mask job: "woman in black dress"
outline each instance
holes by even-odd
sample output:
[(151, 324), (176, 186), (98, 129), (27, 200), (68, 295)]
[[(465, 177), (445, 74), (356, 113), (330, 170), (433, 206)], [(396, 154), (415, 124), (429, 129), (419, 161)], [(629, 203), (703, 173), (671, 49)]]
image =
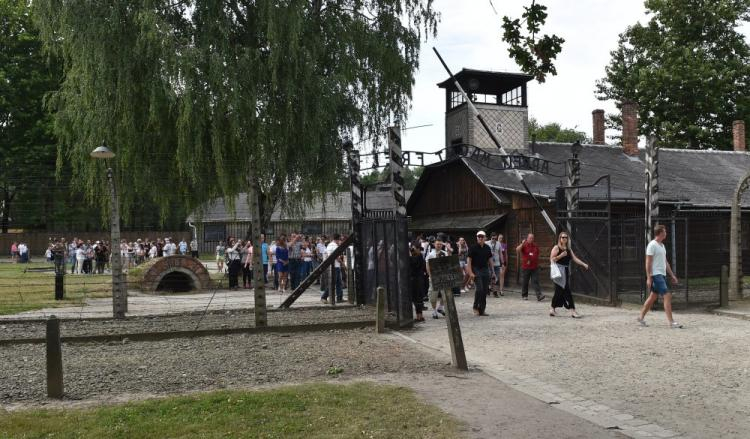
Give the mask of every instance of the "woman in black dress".
[(423, 308), (423, 295), (426, 271), (426, 264), (421, 250), (421, 246), (417, 243), (412, 245), (410, 249), (409, 268), (409, 275), (412, 299), (415, 309), (416, 315), (415, 322), (424, 322), (425, 320), (422, 314)]
[(550, 264), (556, 264), (562, 275), (561, 279), (553, 279), (555, 286), (555, 292), (551, 304), (549, 315), (552, 317), (556, 316), (555, 308), (562, 307), (570, 310), (572, 318), (579, 318), (575, 308), (573, 297), (571, 292), (569, 279), (570, 275), (570, 264), (571, 260), (584, 268), (588, 271), (589, 265), (577, 258), (569, 245), (569, 234), (566, 232), (560, 232), (558, 239), (558, 243), (552, 249), (550, 257)]

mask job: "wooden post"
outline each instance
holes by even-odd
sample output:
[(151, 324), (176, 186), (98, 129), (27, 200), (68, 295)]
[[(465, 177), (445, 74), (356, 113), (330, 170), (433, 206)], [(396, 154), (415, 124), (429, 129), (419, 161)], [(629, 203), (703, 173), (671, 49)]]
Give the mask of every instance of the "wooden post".
[(385, 289), (382, 287), (377, 287), (377, 302), (376, 309), (377, 313), (376, 328), (376, 333), (385, 333)]
[(729, 303), (729, 269), (727, 265), (721, 265), (720, 292), (720, 307), (724, 308), (728, 307)]
[(63, 379), (62, 356), (60, 333), (60, 321), (53, 315), (47, 320), (46, 333), (46, 345), (47, 387), (48, 397), (62, 400), (64, 392)]
[(452, 363), (455, 368), (461, 370), (468, 370), (468, 368), (458, 317), (452, 289), (442, 290), (442, 295), (445, 300), (447, 311), (446, 319), (447, 323), (452, 359)]

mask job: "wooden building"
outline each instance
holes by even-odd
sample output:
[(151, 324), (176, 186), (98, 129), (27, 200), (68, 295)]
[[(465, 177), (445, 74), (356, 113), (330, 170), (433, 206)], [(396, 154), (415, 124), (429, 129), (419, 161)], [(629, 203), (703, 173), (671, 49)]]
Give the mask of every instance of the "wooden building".
[[(623, 145), (604, 145), (602, 110), (593, 111), (595, 144), (577, 145), (529, 141), (522, 133), (527, 132), (528, 121), (519, 121), (519, 114), (527, 118), (525, 82), (530, 76), (463, 69), (456, 77), (473, 101), (478, 102), (477, 108), (510, 155), (503, 156), (470, 112), (450, 80), (439, 84), (446, 92), (446, 160), (426, 167), (408, 203), (411, 232), (430, 234), (441, 232), (473, 242), (476, 231), (499, 232), (505, 236), (510, 255), (508, 282), (513, 283), (519, 278), (518, 259), (513, 250), (531, 231), (541, 249), (543, 271), (548, 267), (547, 256), (556, 240), (536, 205), (514, 174), (518, 169), (534, 196), (554, 220), (565, 225), (565, 218), (556, 218), (558, 205), (566, 206), (558, 197), (557, 188), (567, 184), (566, 164), (576, 156), (580, 165), (580, 185), (589, 185), (607, 174), (610, 182), (576, 190), (580, 209), (601, 213), (589, 221), (576, 221), (571, 234), (580, 246), (579, 256), (587, 261), (600, 276), (591, 286), (603, 300), (613, 291), (623, 295), (634, 294), (643, 287), (643, 258), (645, 242), (645, 151), (637, 146), (638, 139), (636, 113), (624, 106)], [(680, 276), (718, 279), (721, 265), (728, 264), (729, 238), (729, 212), (733, 194), (740, 179), (750, 171), (750, 156), (744, 151), (744, 136), (738, 141), (735, 134), (736, 151), (720, 151), (659, 148), (659, 221), (668, 226), (668, 257)], [(750, 257), (749, 239), (744, 239), (743, 258)], [(743, 218), (743, 235), (748, 236), (750, 221)], [(549, 283), (546, 273), (540, 277)]]
[[(282, 234), (297, 232), (312, 236), (329, 235), (334, 233), (349, 234), (352, 229), (351, 192), (331, 193), (306, 207), (301, 215), (291, 215), (278, 208), (272, 214), (270, 224), (265, 232), (268, 238), (272, 239)], [(187, 222), (192, 223), (196, 226), (200, 252), (213, 252), (217, 244), (231, 236), (247, 239), (251, 226), (251, 216), (246, 194), (239, 194), (234, 201), (235, 209), (231, 210), (222, 198), (215, 199), (195, 211), (188, 217)], [(368, 191), (366, 197), (366, 206), (369, 211), (375, 214), (392, 210), (394, 202), (390, 190), (390, 186), (382, 185)], [(407, 191), (408, 197), (412, 191)]]

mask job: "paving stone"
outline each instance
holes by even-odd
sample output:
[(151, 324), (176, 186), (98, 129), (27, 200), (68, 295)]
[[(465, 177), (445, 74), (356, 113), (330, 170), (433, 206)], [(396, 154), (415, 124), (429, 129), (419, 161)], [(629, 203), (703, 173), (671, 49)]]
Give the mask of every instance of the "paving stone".
[(662, 438), (673, 438), (679, 434), (675, 432), (670, 430), (663, 430), (661, 431), (655, 432), (655, 436)]
[(591, 410), (599, 412), (601, 411), (605, 411), (609, 409), (609, 407), (605, 405), (601, 404), (596, 404), (591, 407)]
[(650, 432), (639, 430), (635, 431), (633, 433), (635, 437), (653, 437), (653, 436)]
[(630, 420), (624, 421), (625, 424), (637, 427), (649, 424), (649, 422), (645, 420), (635, 418)]
[(634, 419), (634, 418), (632, 415), (624, 413), (620, 413), (622, 414), (615, 415), (614, 418), (620, 421), (626, 421)]

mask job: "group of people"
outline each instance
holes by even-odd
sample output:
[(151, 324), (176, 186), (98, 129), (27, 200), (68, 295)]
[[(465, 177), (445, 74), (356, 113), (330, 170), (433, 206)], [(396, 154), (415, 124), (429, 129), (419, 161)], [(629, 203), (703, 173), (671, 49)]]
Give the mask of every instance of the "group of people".
[(25, 242), (21, 241), (14, 241), (11, 245), (10, 252), (10, 256), (13, 263), (26, 263), (30, 262), (30, 250), (28, 246)]
[[(464, 276), (461, 288), (453, 288), (452, 295), (457, 296), (473, 288), (474, 292), (473, 312), (477, 316), (486, 316), (486, 298), (491, 294), (497, 297), (504, 295), (505, 278), (508, 267), (508, 248), (502, 234), (492, 233), (488, 242), (484, 230), (476, 233), (476, 243), (470, 246), (463, 237), (459, 238), (454, 245), (448, 235), (440, 233), (433, 237), (420, 236), (410, 245), (410, 279), (417, 322), (425, 321), (423, 314), (423, 302), (428, 300), (432, 307), (432, 318), (437, 319), (445, 313), (440, 292), (432, 288), (430, 260), (441, 257), (457, 254), (460, 266)], [(555, 284), (555, 292), (549, 312), (550, 316), (557, 316), (556, 309), (562, 307), (569, 310), (573, 318), (578, 318), (569, 283), (570, 263), (575, 262), (588, 270), (588, 265), (577, 257), (568, 245), (569, 235), (565, 232), (559, 234), (557, 243), (552, 249), (549, 263), (554, 264), (562, 276), (552, 280)], [(546, 297), (541, 291), (539, 280), (539, 259), (540, 251), (534, 240), (534, 235), (530, 233), (515, 249), (521, 263), (522, 299), (527, 301), (530, 283), (534, 288), (537, 300), (542, 302)]]
[[(457, 296), (471, 288), (475, 290), (473, 309), (475, 316), (486, 316), (486, 299), (492, 292), (495, 297), (503, 296), (504, 279), (508, 266), (507, 246), (503, 241), (503, 236), (493, 233), (488, 243), (485, 231), (477, 231), (475, 244), (469, 246), (463, 237), (458, 239), (454, 247), (447, 234), (441, 233), (433, 237), (419, 236), (410, 246), (410, 284), (417, 322), (424, 322), (423, 303), (428, 300), (433, 308), (432, 316), (434, 320), (445, 314), (443, 307), (441, 293), (432, 289), (430, 261), (436, 258), (457, 254), (464, 276), (462, 288), (453, 288), (452, 293)], [(668, 276), (675, 285), (679, 282), (668, 263), (663, 242), (667, 236), (666, 227), (658, 224), (654, 229), (654, 238), (647, 246), (645, 268), (649, 295), (636, 321), (642, 326), (647, 326), (645, 316), (659, 297), (663, 299), (667, 321), (670, 328), (683, 328), (682, 324), (675, 322), (672, 313), (672, 297), (667, 282)], [(568, 310), (572, 318), (579, 318), (570, 286), (571, 265), (575, 263), (588, 271), (589, 265), (577, 257), (570, 244), (572, 236), (566, 231), (561, 231), (549, 254), (550, 276), (555, 288), (549, 311), (550, 317), (557, 317), (559, 307)], [(539, 266), (540, 248), (536, 245), (534, 235), (530, 233), (515, 249), (520, 260), (522, 300), (527, 300), (530, 283), (534, 288), (538, 302), (547, 298), (541, 291), (539, 280)]]
[[(318, 265), (337, 249), (342, 241), (342, 235), (334, 234), (329, 237), (325, 235), (314, 237), (305, 236), (301, 233), (291, 233), (290, 235), (282, 234), (275, 240), (267, 244), (265, 234), (261, 234), (261, 261), (264, 284), (269, 282), (269, 276), (272, 276), (274, 289), (282, 293), (293, 291)], [(239, 289), (239, 277), (242, 273), (242, 288), (251, 288), (253, 280), (253, 262), (254, 248), (251, 241), (229, 237), (226, 242), (219, 243), (215, 250), (217, 269), (221, 272), (227, 271), (230, 289)], [(321, 303), (328, 303), (330, 294), (335, 294), (336, 301), (342, 301), (345, 282), (346, 262), (343, 254), (338, 256), (334, 262), (335, 279), (331, 279), (330, 271), (323, 273), (318, 281), (321, 287)]]
[[(45, 257), (48, 262), (54, 262), (54, 252), (62, 252), (63, 259), (70, 267), (71, 274), (102, 274), (111, 267), (111, 246), (108, 240), (85, 240), (75, 237), (68, 242), (65, 238), (51, 239), (45, 253)], [(189, 244), (184, 238), (179, 243), (175, 243), (171, 238), (141, 239), (130, 242), (124, 239), (118, 244), (123, 268), (132, 268), (150, 259), (178, 254), (198, 257), (198, 244), (196, 239), (191, 240)]]

